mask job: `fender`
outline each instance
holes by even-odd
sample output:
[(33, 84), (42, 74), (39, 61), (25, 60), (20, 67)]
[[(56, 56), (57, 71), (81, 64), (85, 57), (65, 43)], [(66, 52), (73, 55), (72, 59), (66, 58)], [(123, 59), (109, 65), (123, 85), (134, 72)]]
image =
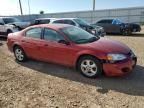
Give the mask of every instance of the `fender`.
[(99, 60), (103, 60), (106, 59), (106, 54), (102, 53), (104, 52), (98, 51), (85, 50), (83, 51), (78, 52), (76, 59), (75, 59), (73, 64), (76, 64), (77, 62), (80, 58), (80, 57), (88, 55), (91, 56), (93, 56)]

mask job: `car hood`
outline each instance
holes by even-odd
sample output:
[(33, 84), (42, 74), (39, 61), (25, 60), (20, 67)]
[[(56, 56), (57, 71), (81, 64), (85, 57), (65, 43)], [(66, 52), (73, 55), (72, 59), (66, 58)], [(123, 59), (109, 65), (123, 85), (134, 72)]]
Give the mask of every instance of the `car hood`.
[(100, 51), (107, 54), (108, 53), (117, 53), (126, 54), (130, 52), (130, 48), (124, 44), (120, 42), (116, 41), (101, 37), (100, 39), (94, 42), (86, 44), (85, 45), (83, 44), (85, 46), (88, 48), (91, 48), (95, 50)]
[(80, 25), (81, 28), (85, 28), (84, 27), (88, 29), (94, 29), (94, 27), (90, 25), (86, 24), (88, 25), (84, 24), (86, 25)]

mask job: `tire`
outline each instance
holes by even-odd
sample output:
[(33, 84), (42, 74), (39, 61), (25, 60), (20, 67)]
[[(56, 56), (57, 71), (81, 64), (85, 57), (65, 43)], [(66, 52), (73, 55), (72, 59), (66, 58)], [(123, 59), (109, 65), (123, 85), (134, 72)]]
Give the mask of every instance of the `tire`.
[(131, 35), (131, 30), (127, 29), (123, 29), (125, 30), (122, 30), (122, 34), (123, 36), (127, 36)]
[(78, 69), (81, 73), (83, 75), (86, 77), (91, 78), (95, 78), (102, 74), (102, 66), (99, 60), (98, 61), (95, 57), (89, 56), (85, 56), (81, 58), (80, 58), (77, 64)]
[(17, 61), (22, 62), (26, 61), (27, 59), (27, 57), (23, 49), (19, 46), (15, 46), (14, 49), (14, 54)]

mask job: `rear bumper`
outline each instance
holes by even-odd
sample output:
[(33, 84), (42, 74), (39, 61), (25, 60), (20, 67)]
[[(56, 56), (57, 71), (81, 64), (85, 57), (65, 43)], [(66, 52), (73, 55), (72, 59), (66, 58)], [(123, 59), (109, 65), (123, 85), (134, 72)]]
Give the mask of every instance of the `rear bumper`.
[(130, 58), (124, 61), (117, 63), (112, 64), (108, 63), (104, 63), (103, 66), (104, 73), (108, 76), (122, 76), (132, 72), (133, 68), (135, 67), (137, 62), (137, 58), (135, 56), (134, 58)]

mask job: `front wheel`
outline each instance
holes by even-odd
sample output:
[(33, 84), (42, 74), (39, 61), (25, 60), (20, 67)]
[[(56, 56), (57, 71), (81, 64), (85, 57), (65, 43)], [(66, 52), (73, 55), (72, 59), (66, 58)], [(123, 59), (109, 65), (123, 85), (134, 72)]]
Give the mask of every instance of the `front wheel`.
[(27, 59), (26, 55), (24, 51), (21, 47), (17, 46), (14, 48), (14, 53), (16, 60), (20, 61), (18, 62), (23, 62)]
[(127, 29), (123, 29), (125, 30), (122, 30), (122, 35), (127, 36), (131, 35), (131, 30)]
[(100, 61), (93, 57), (89, 56), (87, 56), (80, 58), (80, 59), (78, 63), (78, 70), (85, 76), (89, 78), (93, 78), (99, 76), (102, 72), (102, 67)]

